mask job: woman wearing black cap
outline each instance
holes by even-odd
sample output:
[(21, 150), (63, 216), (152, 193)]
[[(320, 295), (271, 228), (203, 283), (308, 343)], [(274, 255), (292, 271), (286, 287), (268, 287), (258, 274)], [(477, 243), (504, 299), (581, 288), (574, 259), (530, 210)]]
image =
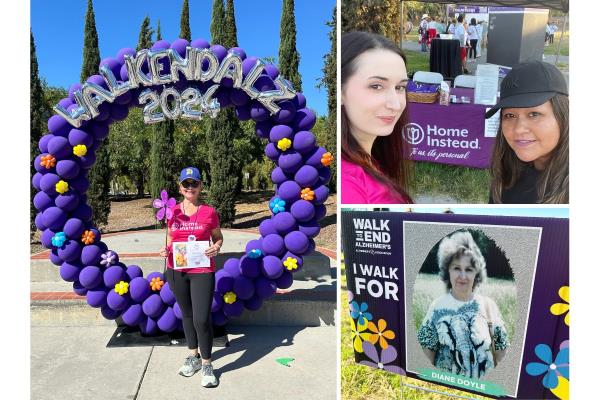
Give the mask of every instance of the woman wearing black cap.
[(567, 84), (561, 72), (553, 65), (541, 62), (532, 62), (516, 65), (502, 82), (500, 100), (495, 106), (486, 113), (486, 118), (492, 117), (500, 109), (500, 124), (493, 152), (491, 168), (492, 180), (490, 194), (490, 203), (520, 203), (524, 204), (543, 203), (565, 204), (569, 202), (569, 105)]
[[(201, 370), (202, 374), (201, 384), (205, 387), (213, 387), (218, 385), (218, 380), (214, 375), (211, 360), (211, 355), (213, 340), (212, 324), (210, 318), (212, 301), (215, 283), (215, 262), (214, 257), (218, 254), (223, 243), (223, 236), (220, 229), (218, 216), (214, 208), (201, 203), (200, 196), (202, 185), (199, 169), (192, 167), (182, 169), (179, 180), (179, 190), (184, 200), (173, 208), (173, 216), (168, 223), (168, 236), (167, 245), (161, 250), (160, 254), (168, 259), (166, 275), (170, 287), (174, 293), (183, 317), (183, 328), (190, 353), (183, 365), (179, 370), (180, 375), (189, 377)], [(186, 242), (188, 241), (211, 241), (210, 245), (205, 252), (206, 256), (210, 257), (210, 266), (205, 268), (174, 269), (172, 246), (172, 242)]]

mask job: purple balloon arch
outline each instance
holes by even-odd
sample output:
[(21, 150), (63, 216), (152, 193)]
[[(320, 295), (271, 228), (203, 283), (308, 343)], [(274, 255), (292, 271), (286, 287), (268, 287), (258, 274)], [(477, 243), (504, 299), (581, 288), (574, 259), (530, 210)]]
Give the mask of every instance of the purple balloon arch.
[[(42, 245), (50, 250), (50, 261), (59, 267), (61, 278), (73, 283), (73, 292), (86, 297), (89, 305), (100, 309), (106, 319), (121, 318), (128, 326), (138, 326), (143, 334), (182, 330), (181, 311), (162, 273), (154, 272), (144, 277), (141, 267), (120, 262), (118, 254), (101, 241), (101, 234), (92, 224), (92, 208), (87, 204), (88, 172), (94, 163), (96, 151), (108, 135), (110, 123), (126, 119), (130, 108), (140, 106), (138, 97), (143, 88), (135, 88), (118, 95), (113, 102), (100, 104), (97, 115), (74, 128), (62, 115), (54, 115), (48, 119), (48, 132), (39, 141), (40, 154), (34, 161), (36, 172), (31, 182), (37, 191), (33, 203), (38, 212), (34, 222), (40, 231)], [(329, 194), (331, 154), (316, 144), (315, 136), (310, 132), (316, 121), (316, 115), (306, 107), (306, 98), (298, 92), (293, 99), (278, 102), (279, 111), (271, 113), (261, 103), (233, 85), (231, 79), (223, 78), (213, 96), (223, 107), (234, 106), (238, 120), (254, 120), (257, 136), (269, 140), (264, 152), (276, 165), (271, 175), (277, 189), (269, 205), (273, 215), (259, 225), (260, 238), (247, 243), (244, 257), (228, 259), (215, 276), (216, 281), (212, 307), (212, 322), (223, 326), (230, 317), (240, 316), (244, 309), (257, 310), (276, 290), (291, 287), (294, 273), (302, 268), (303, 257), (315, 249), (314, 239), (320, 231), (319, 221), (326, 215), (325, 202)], [(210, 49), (220, 62), (231, 52), (241, 57), (243, 77), (249, 74), (257, 61), (257, 57), (247, 57), (241, 48), (227, 49), (200, 39), (189, 42), (178, 38), (172, 43), (162, 40), (155, 43), (151, 50), (172, 49), (184, 58), (187, 48)], [(135, 56), (134, 49), (120, 49), (116, 57), (103, 59), (99, 67), (106, 66), (119, 78), (118, 84), (128, 83), (125, 55)], [(253, 86), (259, 92), (275, 90), (279, 71), (274, 65), (267, 64)], [(73, 84), (68, 95), (58, 105), (70, 112), (78, 107), (77, 96), (81, 94), (82, 84)], [(193, 87), (204, 93), (213, 82), (188, 80), (184, 77), (172, 85), (177, 89)], [(103, 75), (94, 75), (86, 80), (105, 89), (109, 87)], [(149, 87), (159, 92), (165, 89), (162, 84)], [(145, 64), (140, 70), (148, 74), (148, 68)]]

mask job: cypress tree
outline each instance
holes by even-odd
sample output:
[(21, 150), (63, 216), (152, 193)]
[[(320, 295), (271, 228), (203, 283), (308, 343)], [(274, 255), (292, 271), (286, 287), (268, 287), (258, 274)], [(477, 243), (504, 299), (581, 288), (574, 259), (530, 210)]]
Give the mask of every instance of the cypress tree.
[(227, 0), (227, 5), (225, 17), (225, 26), (226, 24), (225, 33), (225, 38), (222, 45), (228, 48), (234, 47), (238, 47), (237, 34), (237, 30), (235, 18), (234, 1), (232, 0)]
[(152, 37), (153, 31), (150, 25), (150, 20), (148, 16), (146, 16), (143, 21), (140, 30), (136, 51), (143, 49), (149, 49), (152, 45)]
[(292, 83), (294, 88), (298, 91), (302, 91), (302, 80), (298, 69), (300, 60), (299, 54), (296, 48), (296, 29), (294, 5), (294, 0), (284, 0), (280, 25), (279, 68), (281, 75)]
[[(325, 57), (325, 64), (323, 69), (324, 77), (322, 82), (327, 89), (328, 97), (328, 103), (327, 133), (326, 148), (334, 157), (336, 161), (336, 153), (337, 138), (336, 134), (337, 122), (337, 103), (336, 99), (337, 81), (337, 44), (337, 25), (336, 8), (334, 6), (332, 20), (326, 24), (332, 29), (329, 34), (329, 38), (331, 42), (330, 52)], [(329, 186), (331, 193), (336, 192), (336, 165), (333, 164), (330, 166), (332, 174)]]
[(162, 40), (162, 36), (160, 26), (160, 20), (158, 20), (157, 25), (156, 37), (156, 41)]
[[(225, 228), (231, 226), (235, 217), (235, 198), (239, 177), (239, 168), (232, 151), (233, 141), (240, 129), (238, 121), (232, 108), (220, 110), (216, 118), (209, 120), (208, 133), (210, 171), (211, 183), (208, 200), (211, 205), (217, 209), (221, 223)], [(223, 5), (223, 0), (213, 0), (211, 28), (212, 43), (225, 45), (233, 36), (231, 27), (226, 24), (225, 11)]]
[(177, 186), (177, 177), (179, 170), (176, 164), (174, 149), (174, 133), (175, 129), (173, 120), (169, 119), (154, 126), (150, 154), (150, 192), (153, 198), (158, 198), (162, 189), (166, 189), (171, 197), (177, 196), (178, 189)]
[[(111, 173), (109, 164), (108, 141), (107, 137), (96, 151), (96, 161), (93, 167), (90, 169), (88, 177), (90, 184), (87, 194), (88, 196), (88, 202), (93, 211), (93, 224), (97, 227), (107, 224), (110, 211), (110, 203), (109, 196)], [(81, 81), (84, 82), (89, 77), (98, 73), (98, 68), (100, 61), (100, 55), (92, 0), (88, 0), (84, 36), (83, 63), (81, 73)]]
[(182, 8), (180, 23), (180, 31), (179, 38), (182, 38), (191, 41), (191, 32), (189, 20), (190, 19), (189, 10), (189, 0), (184, 0)]

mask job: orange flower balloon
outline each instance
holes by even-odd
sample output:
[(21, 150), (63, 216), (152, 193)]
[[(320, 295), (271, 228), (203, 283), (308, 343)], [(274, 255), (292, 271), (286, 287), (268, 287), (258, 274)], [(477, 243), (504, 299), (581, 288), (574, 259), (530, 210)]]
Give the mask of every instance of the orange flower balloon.
[(95, 236), (93, 232), (88, 230), (86, 230), (82, 235), (81, 239), (84, 244), (88, 245), (93, 243), (95, 239)]
[(153, 277), (150, 284), (152, 290), (155, 291), (160, 291), (164, 283), (161, 279), (160, 277)]
[(314, 190), (313, 192), (310, 188), (306, 188), (301, 191), (301, 198), (308, 201), (314, 200)]
[(55, 166), (56, 164), (56, 159), (50, 154), (41, 157), (40, 165), (41, 165), (47, 169), (49, 169)]
[(321, 162), (324, 166), (328, 166), (332, 163), (333, 159), (333, 157), (331, 153), (329, 152), (327, 152), (322, 155)]

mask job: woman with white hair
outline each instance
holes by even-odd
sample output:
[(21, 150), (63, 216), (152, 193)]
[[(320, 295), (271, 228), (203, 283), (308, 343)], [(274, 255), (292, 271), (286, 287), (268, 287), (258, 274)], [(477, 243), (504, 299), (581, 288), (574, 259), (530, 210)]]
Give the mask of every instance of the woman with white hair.
[(485, 281), (487, 276), (485, 259), (470, 232), (462, 229), (443, 238), (438, 249), (439, 276), (446, 286), (448, 292), (431, 303), (417, 333), (417, 337), (427, 357), (437, 368), (456, 374), (478, 379), (494, 368), (503, 357), (509, 344), (506, 328), (500, 312), (496, 304), (492, 299), (476, 293), (476, 289)]

